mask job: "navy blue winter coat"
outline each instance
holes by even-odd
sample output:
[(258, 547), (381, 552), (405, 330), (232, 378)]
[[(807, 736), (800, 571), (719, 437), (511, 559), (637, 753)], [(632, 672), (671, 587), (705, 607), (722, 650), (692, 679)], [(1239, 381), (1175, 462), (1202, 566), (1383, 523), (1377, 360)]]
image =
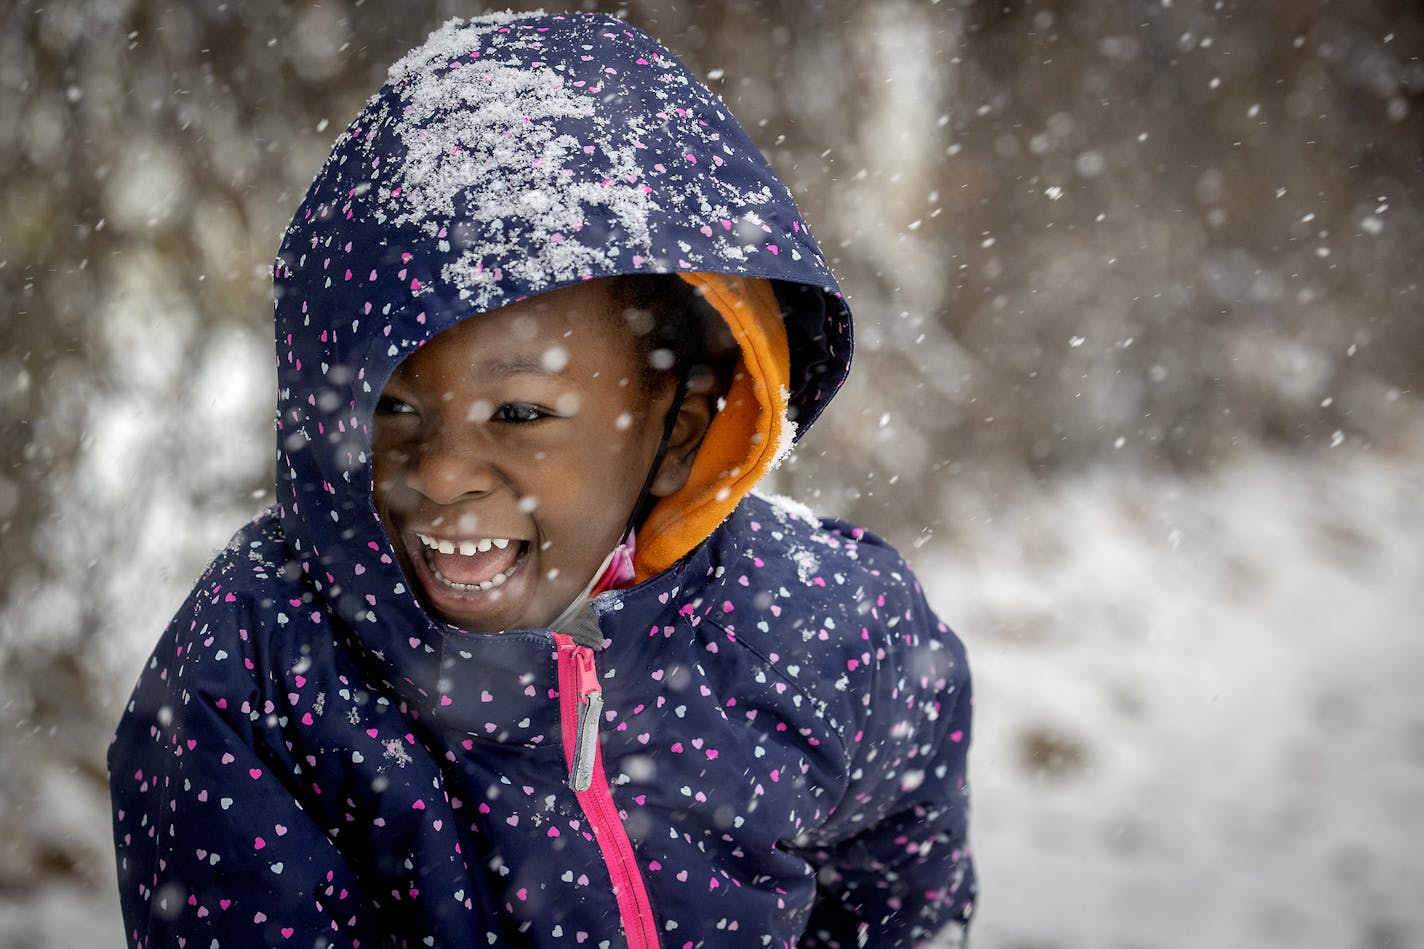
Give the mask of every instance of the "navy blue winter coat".
[(773, 401), (783, 435), (806, 429), (834, 393), (850, 365), (850, 315), (790, 196), (720, 102), (655, 42), (612, 17), (503, 15), (448, 24), (402, 61), (337, 143), (286, 233), (275, 270), (278, 377), (277, 505), (238, 533), (198, 582), (144, 668), (109, 755), (121, 897), (129, 943), (136, 946), (902, 946), (968, 922), (975, 888), (965, 829), (970, 690), (962, 644), (933, 614), (902, 558), (873, 534), (737, 488), (676, 561), (634, 585), (601, 593), (571, 627), (468, 634), (429, 614), (410, 591), (371, 501), (370, 426), (376, 399), (398, 363), (441, 330), (503, 304), (593, 277), (693, 271), (770, 283), (785, 322), (785, 390)]

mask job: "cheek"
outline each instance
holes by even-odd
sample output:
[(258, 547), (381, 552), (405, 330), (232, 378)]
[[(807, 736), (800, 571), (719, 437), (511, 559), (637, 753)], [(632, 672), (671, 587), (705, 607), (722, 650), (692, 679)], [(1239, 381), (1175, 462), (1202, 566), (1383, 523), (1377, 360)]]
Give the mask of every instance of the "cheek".
[(372, 492), (382, 493), (388, 490), (393, 480), (391, 466), (380, 454), (374, 454), (371, 463)]
[(371, 487), (373, 502), (378, 511), (386, 507), (393, 492), (397, 489), (402, 477), (402, 463), (388, 454), (383, 455), (377, 454), (372, 458), (371, 473)]
[(591, 460), (609, 477), (619, 481), (634, 480), (641, 481), (644, 467), (656, 447), (656, 440), (648, 442), (633, 431), (607, 433), (592, 445)]

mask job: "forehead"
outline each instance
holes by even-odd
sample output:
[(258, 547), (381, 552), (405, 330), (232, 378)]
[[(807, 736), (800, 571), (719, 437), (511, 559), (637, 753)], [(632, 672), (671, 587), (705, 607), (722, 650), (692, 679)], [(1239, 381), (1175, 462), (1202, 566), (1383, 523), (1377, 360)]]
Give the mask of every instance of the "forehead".
[(397, 368), (397, 375), (405, 377), (455, 369), (474, 370), (477, 375), (508, 375), (523, 371), (559, 374), (567, 368), (593, 372), (613, 370), (626, 374), (632, 370), (635, 357), (635, 339), (606, 281), (594, 280), (533, 297), (468, 318), (435, 336)]

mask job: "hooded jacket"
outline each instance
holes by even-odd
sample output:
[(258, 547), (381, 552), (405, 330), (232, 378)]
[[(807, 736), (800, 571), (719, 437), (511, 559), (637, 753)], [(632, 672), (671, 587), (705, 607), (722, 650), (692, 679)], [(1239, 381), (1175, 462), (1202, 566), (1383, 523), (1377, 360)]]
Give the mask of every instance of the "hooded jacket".
[[(969, 919), (975, 887), (965, 828), (970, 689), (962, 644), (933, 614), (902, 558), (873, 534), (752, 493), (751, 487), (825, 406), (849, 370), (851, 316), (791, 197), (723, 105), (657, 43), (612, 17), (499, 15), (449, 23), (400, 63), (337, 143), (287, 230), (276, 265), (277, 504), (237, 534), (194, 587), (144, 669), (109, 752), (120, 891), (129, 943), (136, 946), (740, 946), (909, 946)], [(703, 290), (741, 344), (741, 370), (706, 439), (687, 487), (657, 505), (639, 535), (636, 582), (599, 593), (571, 628), (468, 634), (427, 613), (409, 589), (371, 502), (370, 428), (375, 401), (398, 362), (444, 328), (505, 304), (593, 277), (675, 272)]]

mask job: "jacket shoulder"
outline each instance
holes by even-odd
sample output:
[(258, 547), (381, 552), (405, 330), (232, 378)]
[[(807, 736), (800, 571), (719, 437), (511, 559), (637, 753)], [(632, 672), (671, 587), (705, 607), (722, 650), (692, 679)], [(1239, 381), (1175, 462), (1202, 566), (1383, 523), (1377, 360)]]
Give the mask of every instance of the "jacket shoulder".
[(719, 531), (716, 554), (719, 579), (714, 590), (708, 590), (707, 618), (732, 629), (743, 643), (769, 657), (817, 701), (833, 703), (876, 690), (876, 681), (897, 682), (910, 691), (932, 694), (968, 677), (963, 645), (929, 606), (917, 576), (894, 547), (869, 530), (839, 520), (819, 518), (797, 502), (753, 494), (742, 503)]
[(215, 577), (230, 585), (249, 591), (273, 590), (282, 585), (299, 585), (300, 566), (290, 552), (276, 509), (269, 509), (236, 532), (224, 548), (214, 557), (204, 578)]
[(289, 615), (306, 600), (311, 600), (300, 565), (290, 551), (275, 511), (269, 510), (244, 526), (212, 560), (172, 623), (176, 627), (186, 618), (199, 626), (241, 614), (247, 631), (255, 635), (287, 624)]
[[(877, 621), (889, 630), (902, 625), (893, 615), (883, 616), (886, 606), (908, 606), (910, 601), (924, 601), (918, 577), (899, 551), (874, 532), (840, 519), (818, 517), (806, 506), (789, 498), (749, 494), (724, 526), (726, 534), (720, 545), (720, 561), (726, 571), (750, 565), (757, 573), (748, 576), (746, 586), (778, 584), (774, 592), (783, 599), (789, 598), (804, 607), (793, 612), (835, 610), (836, 605), (850, 607), (849, 615)], [(926, 609), (920, 619), (926, 620), (933, 616)], [(930, 626), (940, 627), (937, 618)]]
[(211, 561), (169, 623), (142, 672), (129, 707), (130, 714), (146, 702), (164, 707), (175, 699), (186, 702), (194, 692), (255, 687), (260, 657), (269, 653), (272, 640), (289, 621), (288, 616), (304, 598), (300, 567), (292, 560), (275, 513), (269, 510), (241, 528)]

